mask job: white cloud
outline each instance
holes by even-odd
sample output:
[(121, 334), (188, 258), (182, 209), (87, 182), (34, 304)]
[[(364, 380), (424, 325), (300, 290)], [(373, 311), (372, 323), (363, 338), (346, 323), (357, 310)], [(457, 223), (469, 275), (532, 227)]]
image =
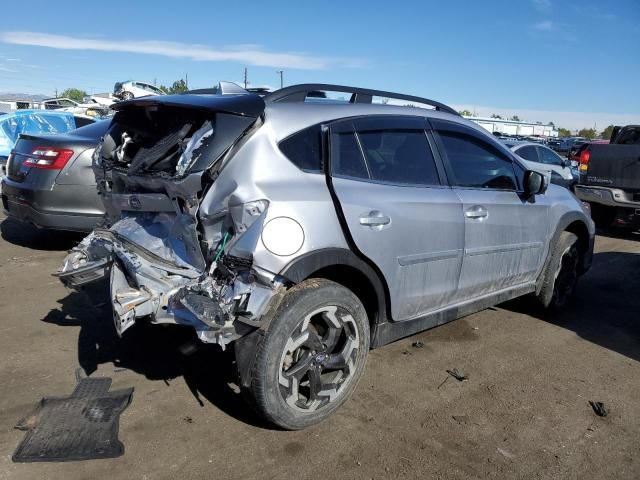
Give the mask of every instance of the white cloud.
[(550, 31), (554, 29), (554, 24), (553, 22), (549, 20), (545, 20), (534, 24), (533, 27), (534, 29), (542, 31)]
[(0, 64), (0, 71), (7, 72), (16, 73), (17, 71), (18, 70), (12, 69), (7, 67), (2, 64)]
[(494, 114), (507, 118), (517, 115), (521, 120), (532, 122), (539, 122), (546, 124), (553, 122), (556, 126), (575, 130), (583, 128), (593, 128), (595, 123), (598, 130), (602, 130), (609, 125), (617, 125), (640, 124), (640, 114), (626, 114), (599, 112), (582, 112), (538, 110), (471, 105), (467, 104), (465, 105), (452, 105), (456, 110), (460, 111), (465, 109), (475, 113), (479, 117), (489, 117)]
[(331, 66), (360, 66), (364, 63), (358, 59), (329, 58), (293, 52), (268, 52), (255, 45), (231, 46), (219, 49), (213, 48), (203, 45), (151, 40), (116, 40), (84, 38), (24, 31), (0, 32), (0, 41), (12, 44), (36, 46), (67, 50), (87, 50), (157, 55), (175, 58), (184, 58), (197, 61), (232, 61), (254, 66), (277, 67), (283, 68), (316, 70), (327, 68)]

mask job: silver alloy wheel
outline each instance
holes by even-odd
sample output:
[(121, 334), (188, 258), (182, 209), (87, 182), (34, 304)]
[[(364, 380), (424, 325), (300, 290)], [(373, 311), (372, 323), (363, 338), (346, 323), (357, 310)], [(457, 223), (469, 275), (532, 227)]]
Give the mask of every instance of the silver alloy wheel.
[(324, 306), (306, 316), (296, 327), (288, 339), (281, 357), (279, 373), (279, 387), (282, 397), (289, 406), (299, 411), (306, 412), (315, 411), (333, 401), (353, 378), (354, 364), (359, 346), (359, 333), (353, 317), (343, 308), (335, 306)]

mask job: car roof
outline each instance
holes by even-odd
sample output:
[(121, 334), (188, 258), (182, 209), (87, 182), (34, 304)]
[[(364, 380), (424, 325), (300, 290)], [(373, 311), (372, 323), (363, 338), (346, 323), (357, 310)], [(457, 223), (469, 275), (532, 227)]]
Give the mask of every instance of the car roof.
[(312, 101), (307, 102), (293, 103), (266, 103), (265, 112), (266, 121), (273, 125), (277, 140), (283, 139), (296, 132), (319, 123), (327, 122), (343, 118), (372, 115), (399, 115), (441, 119), (463, 124), (475, 130), (488, 135), (487, 131), (476, 124), (457, 115), (431, 109), (408, 106), (381, 104), (353, 103), (334, 101)]

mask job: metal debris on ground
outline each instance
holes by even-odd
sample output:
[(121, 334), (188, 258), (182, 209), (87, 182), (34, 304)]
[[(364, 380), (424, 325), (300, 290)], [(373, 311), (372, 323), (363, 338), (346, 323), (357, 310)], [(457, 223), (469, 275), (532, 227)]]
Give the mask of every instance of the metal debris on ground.
[(448, 374), (455, 378), (456, 380), (460, 381), (464, 381), (468, 380), (469, 376), (464, 373), (455, 368), (451, 370), (446, 370)]
[(601, 417), (606, 417), (609, 413), (602, 402), (596, 401), (589, 401), (589, 403), (596, 414)]
[(412, 347), (417, 348), (423, 348), (425, 344), (421, 341), (416, 341), (412, 343)]

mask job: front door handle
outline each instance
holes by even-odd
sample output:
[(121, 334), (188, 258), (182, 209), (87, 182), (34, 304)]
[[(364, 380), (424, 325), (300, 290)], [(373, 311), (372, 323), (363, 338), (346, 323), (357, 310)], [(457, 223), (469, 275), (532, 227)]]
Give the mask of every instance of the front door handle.
[(466, 210), (464, 214), (466, 218), (473, 219), (482, 219), (488, 217), (488, 213), (487, 209), (479, 205), (475, 205)]
[(375, 227), (379, 227), (387, 225), (391, 222), (391, 219), (383, 214), (382, 212), (375, 210), (363, 215), (359, 219), (359, 223), (364, 226)]

